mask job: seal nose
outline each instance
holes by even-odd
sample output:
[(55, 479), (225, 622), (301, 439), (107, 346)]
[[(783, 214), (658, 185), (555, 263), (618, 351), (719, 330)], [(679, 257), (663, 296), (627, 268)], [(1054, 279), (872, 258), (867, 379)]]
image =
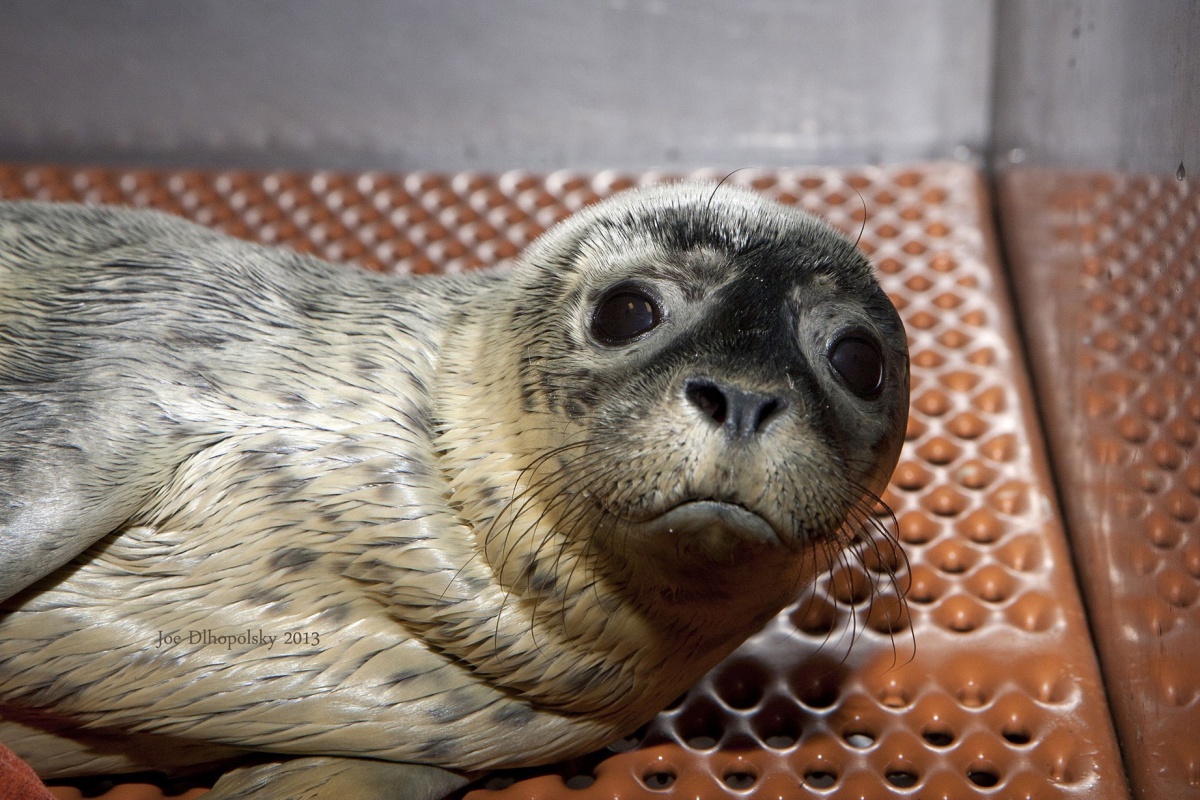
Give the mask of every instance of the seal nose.
[(685, 395), (690, 402), (716, 424), (724, 429), (731, 438), (748, 439), (765, 430), (773, 418), (786, 408), (788, 402), (781, 397), (745, 390), (705, 378), (692, 378), (685, 383)]

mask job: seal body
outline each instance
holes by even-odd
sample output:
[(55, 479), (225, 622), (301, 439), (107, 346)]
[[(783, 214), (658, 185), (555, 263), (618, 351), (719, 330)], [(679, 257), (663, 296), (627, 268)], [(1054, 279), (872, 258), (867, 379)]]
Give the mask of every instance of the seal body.
[(898, 457), (907, 411), (907, 358), (901, 322), (855, 247), (820, 221), (740, 189), (685, 184), (626, 193), (578, 213), (537, 240), (512, 270), (433, 278), (380, 276), (238, 241), (161, 214), (75, 206), (0, 204), (0, 598), (0, 739), (48, 776), (181, 768), (257, 753), (278, 754), (219, 785), (213, 797), (344, 794), (436, 798), (479, 770), (539, 763), (583, 753), (635, 729), (758, 629), (852, 541)]

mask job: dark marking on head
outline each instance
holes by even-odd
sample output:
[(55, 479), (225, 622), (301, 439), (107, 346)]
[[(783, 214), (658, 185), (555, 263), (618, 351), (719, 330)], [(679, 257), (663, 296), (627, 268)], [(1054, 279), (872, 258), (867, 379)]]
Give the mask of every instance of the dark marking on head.
[(586, 418), (589, 412), (587, 405), (572, 398), (563, 404), (563, 410), (570, 419), (578, 421)]
[(519, 387), (522, 410), (527, 413), (533, 413), (536, 409), (535, 399), (538, 392), (538, 388), (536, 384), (529, 376), (525, 376), (521, 381)]

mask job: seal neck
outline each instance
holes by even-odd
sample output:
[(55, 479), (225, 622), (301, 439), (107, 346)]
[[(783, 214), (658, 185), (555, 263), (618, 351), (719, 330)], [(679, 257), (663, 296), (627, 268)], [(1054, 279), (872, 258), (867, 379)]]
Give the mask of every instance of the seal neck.
[(543, 707), (602, 716), (639, 713), (666, 704), (761, 626), (791, 598), (792, 586), (762, 587), (755, 573), (770, 572), (751, 558), (720, 593), (701, 576), (670, 575), (596, 547), (597, 523), (584, 487), (570, 485), (561, 461), (575, 456), (584, 431), (574, 431), (571, 420), (522, 402), (518, 350), (495, 344), (513, 336), (502, 317), (462, 317), (448, 324), (435, 393), (438, 428), (434, 446), (448, 491), (446, 501), (461, 523), (462, 536), (444, 572), (443, 602), (430, 612), (421, 638), (471, 665), (473, 671), (521, 693)]

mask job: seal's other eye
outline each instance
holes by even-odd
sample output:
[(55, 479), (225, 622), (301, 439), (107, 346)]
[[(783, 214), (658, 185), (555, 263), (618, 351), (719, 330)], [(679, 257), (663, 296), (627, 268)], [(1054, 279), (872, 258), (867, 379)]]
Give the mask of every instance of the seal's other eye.
[(838, 333), (831, 340), (827, 348), (827, 357), (834, 370), (850, 390), (859, 397), (865, 399), (872, 399), (881, 393), (883, 381), (883, 360), (879, 345), (869, 333), (861, 329), (853, 328)]
[(600, 299), (594, 310), (591, 327), (592, 334), (601, 343), (615, 345), (631, 341), (656, 327), (661, 321), (661, 312), (655, 300), (637, 286), (617, 286)]

